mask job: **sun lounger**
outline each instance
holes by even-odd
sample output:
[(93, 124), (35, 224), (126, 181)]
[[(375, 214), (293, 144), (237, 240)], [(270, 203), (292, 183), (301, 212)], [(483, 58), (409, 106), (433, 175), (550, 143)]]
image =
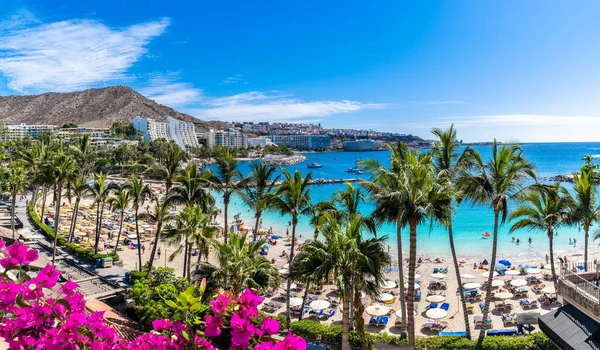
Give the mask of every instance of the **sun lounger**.
[(377, 317), (372, 316), (371, 318), (370, 316), (369, 325), (373, 325), (377, 326)]
[(474, 316), (474, 325), (475, 327), (490, 328), (492, 327), (492, 321), (488, 316), (487, 322), (484, 323), (483, 321), (483, 317), (480, 315), (476, 315), (478, 316)]
[(487, 336), (510, 336), (517, 335), (517, 329), (500, 329), (498, 330), (488, 330), (487, 332)]
[(431, 303), (430, 304), (426, 306), (425, 310), (430, 310), (428, 309), (436, 308), (438, 307), (438, 303), (433, 302)]
[(336, 312), (335, 309), (330, 309), (328, 313), (323, 316), (327, 316), (325, 317), (330, 318), (334, 316)]
[(380, 316), (382, 317), (378, 317), (377, 324), (379, 326), (385, 326), (387, 325), (389, 321), (389, 317), (387, 316)]
[(448, 322), (444, 321), (440, 321), (440, 322), (434, 324), (434, 326), (431, 330), (440, 332), (441, 331), (448, 327)]
[(440, 332), (439, 331), (438, 336), (443, 337), (467, 337), (466, 332), (459, 331), (457, 332)]
[(468, 313), (472, 313), (474, 312), (473, 305), (474, 304), (469, 303), (467, 305), (466, 303), (466, 308)]
[(501, 317), (505, 327), (509, 325), (515, 324), (516, 326), (517, 322), (515, 315), (513, 313), (512, 315), (508, 313), (503, 313)]
[(419, 289), (415, 295), (415, 299), (416, 301), (420, 301), (422, 294), (422, 293)]
[(450, 307), (449, 303), (445, 303), (447, 302), (443, 303), (440, 307), (442, 309), (446, 311), (448, 311), (449, 307)]
[(423, 328), (430, 329), (428, 330), (433, 330), (434, 325), (435, 327), (435, 322), (431, 320), (430, 320), (426, 322), (425, 322), (422, 327)]

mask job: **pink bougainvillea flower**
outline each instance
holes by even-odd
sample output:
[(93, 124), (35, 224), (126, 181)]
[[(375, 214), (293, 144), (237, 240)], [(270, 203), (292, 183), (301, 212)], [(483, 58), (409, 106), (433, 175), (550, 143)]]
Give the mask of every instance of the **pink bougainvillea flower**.
[(60, 275), (60, 273), (55, 266), (51, 265), (46, 265), (38, 274), (32, 281), (42, 287), (50, 289), (55, 286)]
[(0, 265), (5, 268), (9, 268), (15, 266), (25, 266), (38, 259), (38, 254), (37, 250), (28, 249), (30, 248), (26, 245), (22, 245), (17, 241), (5, 249), (6, 258), (0, 260)]
[(225, 295), (221, 294), (219, 294), (216, 298), (216, 299), (210, 302), (211, 308), (214, 314), (217, 315), (221, 315), (225, 313), (226, 309), (229, 304), (229, 300)]
[(257, 307), (265, 298), (260, 297), (253, 293), (250, 289), (246, 289), (244, 293), (239, 297), (240, 314), (245, 318), (256, 318), (258, 315), (258, 311)]
[(171, 329), (170, 328), (172, 324), (172, 320), (160, 319), (158, 320), (154, 320), (152, 323), (154, 330), (159, 331), (167, 329)]
[(242, 347), (244, 349), (247, 347), (249, 342), (253, 335), (257, 333), (257, 330), (253, 324), (247, 319), (242, 317), (237, 313), (233, 313), (230, 323), (231, 329), (231, 340), (232, 344)]
[(4, 239), (3, 241), (0, 237), (0, 249), (2, 249), (6, 246), (5, 245)]
[(258, 344), (252, 349), (255, 350), (269, 350), (273, 348), (274, 344), (273, 342), (269, 341), (267, 342), (263, 342), (259, 344)]
[(277, 350), (307, 350), (307, 345), (305, 339), (301, 338), (302, 337), (295, 336), (290, 332), (282, 341), (276, 344), (270, 349)]
[(260, 327), (259, 334), (261, 336), (265, 334), (270, 335), (274, 334), (278, 332), (280, 328), (279, 322), (275, 320), (272, 318), (268, 318), (268, 317), (263, 320), (263, 322)]
[(20, 291), (20, 285), (9, 280), (5, 283), (0, 283), (0, 300), (4, 304), (12, 304), (14, 301), (17, 295)]
[(66, 295), (72, 295), (79, 286), (78, 284), (72, 281), (71, 281), (70, 277), (69, 277), (67, 282), (62, 285), (62, 286), (59, 290), (60, 293), (64, 293)]
[(221, 317), (219, 316), (206, 316), (206, 327), (204, 331), (204, 335), (208, 337), (216, 337), (220, 335), (221, 333), (221, 328), (223, 325), (223, 321)]
[(208, 350), (214, 350), (216, 349), (208, 340), (204, 339), (197, 335), (194, 336), (194, 341), (196, 345), (197, 345), (199, 349)]

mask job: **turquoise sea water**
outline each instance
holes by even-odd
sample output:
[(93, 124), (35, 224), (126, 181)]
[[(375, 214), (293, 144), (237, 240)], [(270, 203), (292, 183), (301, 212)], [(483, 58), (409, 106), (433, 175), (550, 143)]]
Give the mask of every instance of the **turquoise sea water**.
[[(568, 174), (578, 170), (583, 162), (582, 157), (586, 154), (597, 154), (600, 158), (600, 143), (533, 143), (523, 145), (525, 157), (535, 165), (539, 178), (563, 174)], [(493, 213), (489, 207), (472, 206), (463, 203), (456, 211), (454, 222), (454, 233), (458, 254), (465, 257), (483, 257), (488, 255), (491, 250), (491, 239), (480, 238), (482, 233), (493, 229)], [(292, 172), (298, 169), (304, 174), (312, 171), (313, 178), (342, 179), (361, 177), (366, 178), (367, 174), (359, 175), (343, 171), (353, 166), (358, 159), (374, 158), (385, 164), (389, 164), (389, 152), (385, 151), (375, 152), (356, 152), (314, 153), (306, 154), (308, 161), (296, 165), (284, 167)], [(547, 237), (541, 232), (518, 231), (513, 234), (507, 234), (511, 223), (507, 223), (500, 227), (499, 238), (499, 254), (505, 256), (540, 257), (548, 251)], [(418, 228), (418, 248), (419, 254), (432, 257), (450, 255), (449, 244), (446, 228), (427, 224)], [(583, 232), (579, 232), (577, 226), (561, 229), (555, 242), (555, 250), (560, 256), (583, 252)], [(263, 214), (263, 226), (267, 228), (272, 226), (275, 232), (285, 233), (289, 219), (273, 211)], [(329, 199), (337, 191), (344, 188), (343, 184), (311, 186), (310, 195), (314, 202)], [(249, 211), (238, 198), (231, 200), (229, 212), (231, 217), (239, 212), (246, 223), (253, 223), (253, 213)], [(379, 230), (378, 235), (389, 235), (388, 241), (394, 251), (396, 244), (394, 226), (385, 225)], [(305, 238), (312, 238), (312, 231), (305, 218), (299, 222), (298, 232)], [(475, 146), (485, 160), (490, 157), (491, 146)], [(360, 210), (365, 214), (369, 214), (373, 208), (372, 203), (365, 203)], [(240, 169), (243, 175), (249, 174), (250, 169), (249, 163), (241, 163)], [(324, 166), (319, 169), (308, 169), (306, 164), (317, 161)], [(522, 240), (518, 246), (510, 241), (513, 236)], [(569, 244), (569, 238), (576, 238), (577, 248)], [(407, 230), (403, 231), (403, 242), (408, 242)], [(595, 250), (599, 244), (591, 242), (590, 247)], [(527, 241), (529, 236), (534, 240), (530, 246)], [(572, 188), (571, 184), (565, 183), (566, 188)], [(219, 207), (221, 202), (216, 194)]]

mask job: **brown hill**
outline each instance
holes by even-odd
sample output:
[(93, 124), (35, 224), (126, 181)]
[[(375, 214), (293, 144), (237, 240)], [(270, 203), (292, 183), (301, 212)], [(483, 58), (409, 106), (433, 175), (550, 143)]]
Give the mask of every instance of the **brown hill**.
[(137, 116), (142, 116), (162, 120), (170, 116), (177, 119), (195, 123), (197, 131), (205, 131), (209, 129), (224, 129), (228, 127), (227, 123), (216, 121), (203, 121), (148, 99), (134, 90), (126, 86), (111, 86), (103, 88), (94, 88), (78, 92), (64, 93), (46, 93), (38, 95), (16, 96), (0, 96), (0, 122), (7, 124), (39, 124), (62, 125), (66, 123), (74, 123), (79, 126), (92, 127), (109, 127), (116, 121), (128, 121)]

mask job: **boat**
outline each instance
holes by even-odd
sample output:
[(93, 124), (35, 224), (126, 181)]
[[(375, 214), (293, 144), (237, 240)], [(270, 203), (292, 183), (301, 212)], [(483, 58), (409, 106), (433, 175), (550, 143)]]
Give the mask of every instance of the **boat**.
[(362, 173), (362, 170), (358, 167), (352, 167), (347, 169), (346, 168), (345, 172), (356, 173), (360, 173), (358, 172)]
[(486, 232), (482, 233), (482, 238), (490, 238), (490, 234), (489, 232)]
[(321, 168), (324, 167), (320, 164), (316, 162), (312, 162), (307, 165), (308, 168)]

